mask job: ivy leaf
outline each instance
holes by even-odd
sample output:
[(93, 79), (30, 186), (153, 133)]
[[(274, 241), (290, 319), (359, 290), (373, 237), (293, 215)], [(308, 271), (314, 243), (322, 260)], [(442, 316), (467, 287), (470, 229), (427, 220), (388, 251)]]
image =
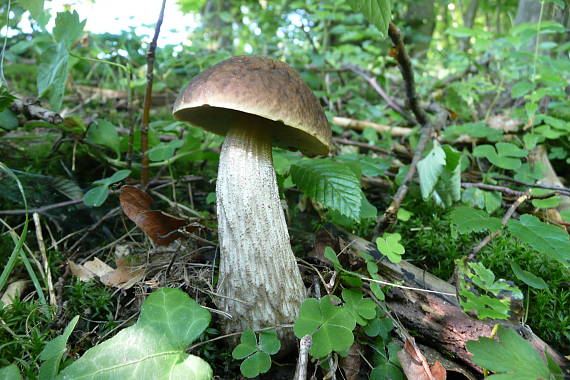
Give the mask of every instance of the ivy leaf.
[(163, 288), (152, 293), (143, 303), (139, 319), (136, 324), (121, 331), (112, 338), (90, 349), (81, 357), (63, 370), (57, 379), (135, 378), (140, 377), (167, 378), (190, 378), (198, 380), (204, 380), (213, 378), (212, 370), (207, 362), (198, 357), (186, 354), (184, 350), (209, 326), (211, 314), (199, 305), (185, 293), (178, 289)]
[(434, 140), (433, 147), (427, 155), (423, 159), (419, 161), (417, 166), (422, 196), (425, 200), (431, 195), (440, 176), (446, 164), (445, 153), (437, 141)]
[(515, 275), (518, 279), (522, 281), (526, 284), (537, 289), (545, 289), (549, 287), (542, 278), (537, 276), (532, 273), (522, 269), (517, 263), (511, 261), (510, 265)]
[(74, 10), (73, 13), (69, 12), (59, 12), (56, 17), (55, 26), (52, 33), (54, 38), (57, 42), (63, 43), (66, 49), (70, 49), (76, 41), (80, 38), (87, 20), (80, 21), (78, 13)]
[(322, 204), (327, 208), (334, 210), (347, 217), (356, 221), (360, 220), (362, 200), (362, 192), (359, 179), (355, 175), (347, 166), (329, 159), (307, 159), (298, 162), (291, 166), (290, 173), (293, 181), (298, 188), (307, 196)]
[(468, 207), (464, 206), (458, 206), (451, 213), (451, 222), (456, 226), (459, 233), (465, 234), (475, 232), (481, 232), (487, 230), (491, 232), (497, 232), (501, 227), (501, 220), (497, 218), (488, 216), (486, 212)]
[(405, 247), (398, 242), (401, 240), (401, 235), (398, 233), (384, 233), (383, 237), (376, 238), (377, 249), (383, 254), (388, 257), (389, 260), (394, 263), (398, 263), (402, 260), (401, 256), (405, 253)]
[(342, 297), (345, 302), (346, 307), (348, 312), (353, 316), (358, 324), (364, 327), (368, 322), (367, 320), (373, 319), (376, 315), (376, 305), (374, 301), (369, 298), (365, 298), (362, 292), (358, 290), (354, 289), (342, 289)]
[(59, 111), (62, 105), (63, 98), (68, 72), (69, 54), (64, 42), (59, 43), (52, 43), (45, 49), (41, 55), (38, 69), (37, 80), (38, 96), (41, 97), (49, 93), (49, 99), (51, 108), (55, 111)]
[(306, 335), (312, 335), (313, 343), (309, 353), (316, 358), (321, 358), (329, 354), (333, 351), (341, 352), (347, 350), (355, 340), (352, 331), (356, 327), (356, 322), (353, 316), (343, 307), (333, 305), (329, 296), (325, 296), (319, 300), (312, 298), (305, 300), (301, 306), (298, 317), (294, 326), (294, 333), (299, 339)]
[(474, 356), (470, 358), (475, 363), (480, 366), (497, 373), (486, 378), (490, 380), (521, 380), (554, 379), (554, 375), (530, 344), (511, 329), (499, 326), (497, 335), (500, 341), (484, 337), (480, 337), (478, 341), (468, 341), (466, 347)]
[(43, 362), (40, 367), (39, 374), (39, 380), (45, 380), (54, 379), (58, 373), (61, 360), (66, 350), (67, 342), (79, 319), (79, 316), (75, 316), (66, 327), (62, 335), (55, 338), (46, 344), (39, 357)]
[(387, 36), (388, 25), (390, 21), (391, 11), (391, 5), (390, 0), (348, 0), (350, 6), (357, 12), (361, 12), (368, 21), (369, 22), (377, 27), (383, 37)]
[(570, 267), (570, 240), (568, 234), (557, 227), (542, 222), (534, 216), (527, 214), (521, 216), (519, 221), (511, 219), (507, 225), (512, 235), (524, 242), (528, 244), (534, 249), (555, 259), (567, 268)]

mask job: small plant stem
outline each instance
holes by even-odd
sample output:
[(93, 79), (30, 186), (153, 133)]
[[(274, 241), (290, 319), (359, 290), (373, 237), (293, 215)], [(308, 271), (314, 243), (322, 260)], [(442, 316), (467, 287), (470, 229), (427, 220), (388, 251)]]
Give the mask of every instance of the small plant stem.
[(125, 72), (129, 72), (127, 66), (114, 62), (105, 60), (87, 57), (80, 56), (70, 52), (70, 56), (78, 59), (95, 63), (99, 63), (106, 64), (117, 67), (125, 71)]
[(132, 85), (133, 73), (133, 67), (129, 62), (128, 67), (128, 80), (127, 103), (127, 110), (128, 114), (127, 119), (129, 123), (129, 131), (128, 150), (126, 159), (127, 161), (127, 168), (130, 170), (132, 166), (134, 147), (135, 119), (134, 121), (134, 109), (133, 105), (134, 99), (134, 89)]
[(40, 251), (45, 277), (45, 281), (47, 285), (50, 306), (54, 307), (54, 313), (57, 313), (57, 301), (54, 289), (51, 272), (49, 265), (46, 248), (44, 242), (43, 235), (40, 218), (39, 214), (34, 212), (33, 217), (38, 245)]
[(143, 110), (141, 134), (142, 171), (142, 175), (141, 180), (143, 187), (146, 186), (149, 180), (149, 158), (147, 153), (148, 147), (148, 129), (150, 108), (152, 99), (153, 73), (155, 57), (155, 53), (157, 45), (157, 41), (163, 20), (166, 0), (163, 0), (157, 23), (155, 28), (155, 32), (147, 53), (147, 74), (146, 72), (147, 84), (145, 94)]

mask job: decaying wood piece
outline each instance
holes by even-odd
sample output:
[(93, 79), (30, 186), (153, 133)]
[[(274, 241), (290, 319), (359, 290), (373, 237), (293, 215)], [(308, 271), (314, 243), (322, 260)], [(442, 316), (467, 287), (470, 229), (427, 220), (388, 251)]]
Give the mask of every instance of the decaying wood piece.
[[(386, 296), (386, 303), (391, 310), (405, 327), (418, 332), (423, 336), (419, 339), (437, 348), (451, 353), (475, 370), (482, 371), (470, 359), (471, 354), (465, 348), (466, 341), (475, 340), (482, 336), (490, 336), (493, 325), (498, 321), (483, 321), (470, 318), (462, 310), (455, 295), (456, 290), (453, 285), (434, 276), (405, 261), (395, 264), (380, 254), (373, 243), (354, 235), (329, 226), (326, 231), (332, 236), (330, 240), (338, 244), (336, 248), (350, 246), (350, 250), (345, 248), (344, 252), (364, 252), (378, 259), (379, 272), (386, 281), (403, 283), (404, 286), (440, 292), (441, 293), (431, 293), (394, 287)], [(516, 330), (544, 357), (544, 350), (569, 374), (570, 362), (549, 346), (537, 336), (527, 327), (510, 323), (506, 321), (500, 321), (506, 326)]]
[(411, 128), (398, 127), (378, 124), (368, 121), (363, 121), (342, 117), (333, 117), (332, 123), (343, 127), (348, 128), (359, 131), (362, 131), (367, 128), (371, 128), (375, 130), (380, 133), (387, 132), (394, 137), (402, 137), (407, 135), (413, 132)]

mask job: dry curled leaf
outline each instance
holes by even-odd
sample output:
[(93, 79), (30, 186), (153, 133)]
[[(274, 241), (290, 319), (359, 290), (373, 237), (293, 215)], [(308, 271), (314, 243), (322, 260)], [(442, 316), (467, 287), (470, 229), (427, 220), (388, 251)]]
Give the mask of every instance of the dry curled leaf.
[(406, 377), (411, 380), (446, 380), (446, 371), (442, 364), (438, 361), (437, 361), (430, 367), (425, 358), (415, 344), (414, 340), (409, 338), (405, 341), (404, 348), (397, 353), (399, 359)]
[(126, 185), (121, 188), (120, 201), (121, 208), (127, 217), (131, 220), (152, 239), (155, 244), (164, 246), (183, 236), (178, 230), (186, 225), (187, 221), (158, 210), (151, 210), (152, 198), (145, 192), (133, 186)]

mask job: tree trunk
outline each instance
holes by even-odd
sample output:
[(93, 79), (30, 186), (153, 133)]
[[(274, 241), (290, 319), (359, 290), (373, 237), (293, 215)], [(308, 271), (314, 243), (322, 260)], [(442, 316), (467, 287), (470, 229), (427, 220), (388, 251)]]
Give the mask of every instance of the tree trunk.
[(409, 4), (404, 18), (406, 25), (412, 29), (413, 33), (407, 33), (407, 39), (409, 39), (412, 44), (410, 51), (410, 55), (415, 56), (426, 52), (430, 45), (435, 27), (435, 9), (433, 0), (422, 0), (420, 1), (414, 1)]

